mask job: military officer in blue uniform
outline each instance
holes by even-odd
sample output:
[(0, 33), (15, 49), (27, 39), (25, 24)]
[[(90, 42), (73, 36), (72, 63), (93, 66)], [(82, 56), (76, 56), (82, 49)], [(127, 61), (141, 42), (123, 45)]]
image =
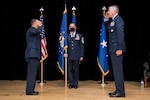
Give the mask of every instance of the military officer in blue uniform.
[(105, 18), (111, 18), (111, 20), (108, 20), (107, 23), (105, 22), (107, 24), (108, 34), (109, 32), (108, 37), (109, 37), (108, 42), (109, 53), (111, 60), (113, 72), (115, 83), (115, 88), (114, 92), (109, 93), (109, 96), (112, 97), (125, 97), (125, 93), (124, 80), (123, 63), (123, 56), (125, 51), (126, 53), (125, 37), (124, 39), (125, 35), (124, 28), (124, 22), (120, 15), (117, 13), (119, 13), (119, 9), (118, 5), (112, 5), (108, 7), (108, 10), (106, 14)]
[(38, 92), (33, 89), (35, 89), (36, 79), (37, 74), (40, 62), (41, 57), (41, 53), (40, 42), (41, 38), (40, 34), (42, 30), (42, 22), (40, 20), (36, 19), (32, 19), (31, 22), (31, 27), (27, 30), (26, 35), (26, 45), (25, 56), (25, 60), (27, 63), (27, 75), (26, 90), (26, 95), (38, 95)]
[(67, 55), (68, 59), (68, 70), (69, 84), (69, 88), (78, 88), (79, 72), (79, 66), (82, 60), (83, 60), (84, 54), (84, 38), (82, 34), (81, 34), (76, 31), (77, 27), (76, 26), (74, 23), (70, 23), (69, 28), (69, 33), (67, 37), (68, 47), (68, 51)]

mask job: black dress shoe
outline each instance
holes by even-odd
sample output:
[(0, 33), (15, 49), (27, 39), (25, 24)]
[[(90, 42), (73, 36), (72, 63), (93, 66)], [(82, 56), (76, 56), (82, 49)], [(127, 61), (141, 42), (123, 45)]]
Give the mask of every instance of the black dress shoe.
[(117, 94), (116, 93), (116, 91), (112, 92), (110, 92), (109, 95)]
[(74, 86), (75, 89), (79, 88), (77, 87), (79, 86)]
[(114, 93), (116, 94), (111, 94), (108, 96), (113, 97), (125, 97), (125, 94), (120, 94)]
[(74, 86), (69, 86), (69, 88), (74, 88)]
[(40, 93), (38, 92), (27, 92), (26, 95), (38, 95)]

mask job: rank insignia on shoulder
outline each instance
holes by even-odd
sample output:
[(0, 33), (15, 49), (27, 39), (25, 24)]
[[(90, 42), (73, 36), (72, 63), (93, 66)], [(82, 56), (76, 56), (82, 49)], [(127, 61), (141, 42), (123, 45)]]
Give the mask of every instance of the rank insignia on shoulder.
[(81, 41), (84, 45), (84, 37), (83, 38), (82, 36)]

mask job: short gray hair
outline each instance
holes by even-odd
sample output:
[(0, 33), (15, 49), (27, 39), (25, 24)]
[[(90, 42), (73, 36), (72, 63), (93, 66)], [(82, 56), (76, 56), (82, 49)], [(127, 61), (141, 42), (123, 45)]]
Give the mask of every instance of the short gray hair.
[(117, 14), (118, 12), (119, 14), (119, 6), (117, 5), (112, 5), (108, 7), (111, 8), (115, 10)]

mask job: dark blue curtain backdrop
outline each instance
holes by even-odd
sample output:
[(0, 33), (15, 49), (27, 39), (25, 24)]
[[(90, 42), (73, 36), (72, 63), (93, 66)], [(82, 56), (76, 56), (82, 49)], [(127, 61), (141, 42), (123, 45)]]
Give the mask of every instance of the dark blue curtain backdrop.
[[(149, 25), (146, 13), (147, 8), (146, 7), (146, 3), (142, 0), (131, 3), (131, 1), (123, 0), (66, 0), (68, 12), (68, 23), (72, 22), (71, 21), (71, 13), (72, 13), (71, 9), (73, 5), (77, 7), (76, 14), (78, 31), (85, 36), (85, 58), (83, 62), (80, 67), (80, 80), (101, 80), (101, 72), (98, 67), (96, 60), (97, 54), (98, 42), (102, 16), (102, 10), (101, 10), (103, 6), (108, 6), (112, 4), (117, 4), (120, 8), (120, 14), (123, 18), (125, 22), (125, 31), (126, 35), (125, 36), (127, 48), (127, 52), (125, 53), (124, 60), (124, 66), (125, 80), (134, 81), (140, 81), (142, 77), (143, 71), (143, 65), (142, 65), (144, 61), (149, 61), (148, 52), (150, 52), (150, 45), (149, 30), (150, 30), (147, 26)], [(19, 79), (23, 80), (26, 79), (26, 63), (24, 60), (24, 53), (26, 45), (25, 36), (26, 31), (30, 26), (30, 20), (33, 18), (39, 18), (40, 14), (39, 10), (41, 6), (44, 8), (44, 19), (45, 31), (47, 39), (48, 45), (48, 50), (49, 56), (44, 63), (44, 79), (48, 80), (63, 79), (63, 77), (56, 64), (57, 58), (57, 54), (58, 48), (57, 48), (59, 32), (62, 18), (62, 13), (64, 9), (64, 0), (14, 0), (13, 1), (3, 0), (1, 16), (2, 16), (1, 23), (2, 30), (1, 33), (1, 48), (2, 52), (1, 53), (1, 57), (2, 61), (0, 69), (0, 79), (5, 80), (14, 80)], [(112, 71), (110, 65), (110, 73), (106, 76), (106, 80), (113, 80), (113, 76)], [(146, 23), (148, 24), (146, 27)], [(39, 75), (40, 77), (40, 70)]]

